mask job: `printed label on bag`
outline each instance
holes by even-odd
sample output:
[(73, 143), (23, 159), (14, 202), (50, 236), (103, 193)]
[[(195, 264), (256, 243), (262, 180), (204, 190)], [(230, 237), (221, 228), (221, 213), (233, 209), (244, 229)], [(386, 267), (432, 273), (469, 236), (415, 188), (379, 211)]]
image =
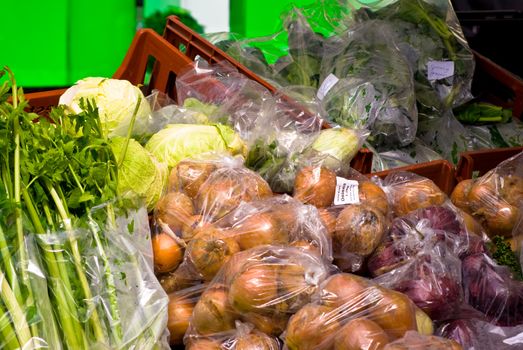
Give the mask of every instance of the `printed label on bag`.
[(454, 61), (429, 61), (427, 66), (428, 70), (428, 80), (433, 80), (444, 79), (450, 77), (454, 75)]
[(331, 73), (325, 79), (322, 83), (317, 92), (317, 95), (318, 99), (322, 100), (328, 92), (339, 80), (335, 75)]
[(342, 177), (336, 177), (336, 188), (334, 200), (334, 205), (356, 204), (360, 204), (359, 197), (359, 186), (358, 181), (353, 180), (349, 180)]

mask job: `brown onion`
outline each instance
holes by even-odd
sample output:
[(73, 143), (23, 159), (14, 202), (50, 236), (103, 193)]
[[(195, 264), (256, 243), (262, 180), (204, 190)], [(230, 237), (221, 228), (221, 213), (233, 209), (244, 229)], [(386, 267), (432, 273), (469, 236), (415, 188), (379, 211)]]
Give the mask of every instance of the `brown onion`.
[(450, 197), (452, 203), (458, 207), (466, 212), (470, 212), (469, 202), (468, 195), (473, 185), (473, 179), (468, 179), (462, 181), (457, 184), (452, 193)]
[(246, 218), (234, 225), (230, 232), (235, 238), (242, 250), (246, 250), (257, 246), (269, 244), (285, 244), (289, 242), (288, 233), (280, 228), (278, 222), (268, 213), (257, 213)]
[(267, 264), (263, 265), (253, 265), (248, 267), (235, 277), (231, 285), (229, 294), (230, 302), (236, 310), (242, 313), (253, 312), (267, 312), (276, 301), (278, 295), (277, 266)]
[(284, 341), (289, 350), (311, 350), (330, 349), (333, 343), (335, 334), (339, 331), (340, 325), (337, 320), (336, 313), (333, 309), (325, 306), (312, 304), (307, 304), (291, 317), (287, 327)]
[(278, 341), (274, 338), (260, 332), (253, 332), (238, 338), (235, 344), (234, 350), (279, 350), (279, 345)]
[(389, 342), (389, 337), (381, 327), (376, 323), (368, 319), (362, 318), (358, 318), (350, 321), (344, 326), (340, 330), (336, 335), (334, 342), (334, 350), (359, 350), (363, 349), (382, 350)]
[(361, 299), (366, 294), (373, 288), (372, 282), (362, 277), (353, 274), (345, 273), (338, 273), (328, 278), (322, 286), (321, 297), (322, 304), (331, 307), (341, 307), (345, 304), (355, 300)]
[(394, 198), (393, 200), (394, 210), (397, 216), (403, 216), (415, 210), (432, 206), (437, 206), (443, 204), (446, 199), (446, 195), (429, 179), (423, 179), (417, 181), (409, 182), (394, 189)]
[(313, 205), (320, 208), (332, 205), (334, 199), (336, 187), (336, 174), (332, 171), (326, 168), (320, 167), (305, 167), (300, 170), (296, 176), (294, 187), (294, 197), (301, 202)]
[(191, 198), (194, 198), (197, 194), (199, 189), (203, 183), (209, 176), (217, 168), (215, 164), (189, 160), (183, 160), (174, 168), (173, 168), (169, 176), (168, 187), (170, 191), (177, 191), (181, 190)]
[(152, 242), (153, 256), (155, 272), (160, 273), (165, 273), (174, 270), (181, 262), (183, 258), (183, 250), (177, 242), (171, 237), (167, 234), (163, 232), (152, 236)]
[(186, 349), (187, 350), (222, 350), (221, 345), (219, 342), (206, 339), (201, 339), (199, 340), (193, 341), (189, 343)]
[(186, 195), (180, 192), (169, 192), (159, 200), (156, 206), (156, 219), (168, 225), (170, 229), (176, 232), (181, 230), (183, 225), (188, 222), (190, 217), (194, 214), (194, 207), (191, 199)]
[(360, 202), (369, 206), (369, 207), (378, 209), (381, 213), (386, 216), (389, 211), (389, 206), (387, 197), (384, 191), (377, 185), (369, 181), (365, 181), (359, 183), (358, 189)]
[(184, 335), (188, 328), (190, 320), (192, 315), (194, 304), (188, 300), (184, 298), (170, 298), (168, 309), (168, 321), (167, 325), (170, 335), (170, 345), (182, 344)]
[(235, 320), (239, 317), (235, 313), (228, 301), (229, 299), (227, 291), (224, 286), (214, 286), (204, 292), (200, 299), (194, 307), (191, 323), (199, 334), (206, 335), (230, 330), (235, 328)]
[(258, 313), (247, 313), (242, 315), (242, 320), (249, 323), (253, 324), (257, 329), (266, 334), (276, 336), (280, 335), (285, 329), (287, 324), (288, 319), (287, 315), (274, 315), (268, 316), (262, 315)]
[(336, 216), (333, 212), (323, 208), (319, 210), (319, 214), (321, 219), (325, 226), (330, 237), (332, 237), (332, 236), (336, 229)]
[(240, 249), (234, 238), (226, 236), (223, 231), (211, 225), (207, 226), (191, 240), (187, 248), (187, 255), (190, 260), (196, 269), (206, 281), (210, 281), (231, 256), (240, 251)]

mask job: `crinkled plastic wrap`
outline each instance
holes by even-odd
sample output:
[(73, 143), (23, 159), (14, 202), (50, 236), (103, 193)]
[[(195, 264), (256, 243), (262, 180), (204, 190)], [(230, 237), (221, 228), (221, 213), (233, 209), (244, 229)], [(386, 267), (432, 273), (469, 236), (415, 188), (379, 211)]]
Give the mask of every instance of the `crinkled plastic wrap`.
[(222, 332), (218, 335), (214, 335), (207, 337), (200, 337), (191, 339), (187, 342), (186, 349), (201, 350), (211, 349), (222, 350), (280, 350), (280, 342), (277, 337), (267, 334), (256, 329), (252, 324), (235, 321), (236, 328), (231, 330)]
[(409, 331), (419, 331), (425, 334), (432, 334), (432, 323), (429, 317), (415, 306), (408, 297), (403, 294), (384, 288), (369, 280), (362, 277), (346, 273), (339, 273), (331, 276), (322, 283), (312, 303), (306, 304), (291, 317), (285, 331), (281, 337), (285, 343), (285, 348), (290, 350), (355, 349), (381, 349), (387, 344), (403, 336)]
[[(66, 228), (62, 231), (42, 234), (27, 234), (24, 248), (24, 257), (19, 268), (25, 269), (30, 287), (24, 290), (24, 304), (15, 305), (19, 290), (13, 290), (7, 285), (8, 280), (3, 269), (0, 276), (2, 301), (2, 315), (0, 321), (0, 348), (5, 349), (87, 349), (91, 348), (108, 349), (122, 348), (131, 349), (167, 349), (167, 297), (154, 275), (152, 264), (152, 254), (149, 241), (150, 232), (146, 208), (120, 210), (113, 203), (93, 209), (88, 226), (81, 228)], [(64, 294), (66, 290), (74, 290), (75, 294)], [(75, 259), (76, 254), (81, 255), (81, 262)], [(16, 312), (8, 313), (5, 306)], [(82, 275), (76, 272), (82, 268)]]
[(513, 279), (513, 275), (507, 267), (498, 265), (494, 260), (484, 253), (479, 253), (468, 256), (462, 261), (462, 267), (463, 281), (466, 301), (476, 309), (484, 313), (489, 321), (500, 326), (514, 326), (523, 324), (523, 281), (518, 281)]
[(188, 331), (185, 337), (186, 345), (205, 339), (221, 339), (223, 335), (235, 329), (237, 320), (253, 325), (255, 329), (268, 335), (278, 336), (285, 328), (289, 317), (303, 306), (311, 301), (321, 282), (326, 279), (332, 267), (316, 253), (299, 248), (270, 245), (264, 245), (235, 254), (220, 270), (195, 306)]
[[(258, 120), (257, 126), (251, 134), (250, 149), (246, 162), (248, 167), (258, 172), (262, 177), (268, 181), (273, 191), (280, 193), (291, 193), (294, 181), (298, 170), (303, 166), (316, 165), (322, 165), (336, 171), (349, 166), (350, 162), (361, 147), (368, 133), (364, 130), (355, 130), (347, 128), (333, 128), (321, 130), (321, 123), (325, 114), (311, 88), (295, 87), (284, 88), (277, 96), (275, 108), (271, 113), (267, 113)], [(301, 113), (298, 109), (288, 105), (280, 96), (290, 96), (308, 108), (309, 114)], [(269, 130), (266, 125), (272, 125)]]
[(447, 200), (447, 196), (440, 190), (432, 180), (409, 172), (401, 171), (391, 173), (382, 181), (382, 186), (387, 195), (392, 208), (394, 216), (402, 216), (407, 214), (412, 211), (433, 206), (438, 206), (442, 204)]
[(418, 137), (444, 158), (455, 164), (458, 162), (460, 153), (473, 150), (477, 148), (481, 148), (481, 144), (474, 135), (457, 120), (451, 110), (447, 110), (443, 112), (438, 112), (432, 115), (425, 113), (426, 118), (421, 118), (424, 114), (420, 113), (420, 120), (418, 128)]
[(273, 197), (267, 184), (256, 173), (241, 167), (229, 167), (221, 165), (219, 160), (211, 161), (184, 160), (172, 171), (170, 190), (158, 203), (155, 214), (154, 226), (158, 229), (153, 238), (153, 247), (158, 248), (155, 252), (155, 267), (164, 288), (169, 291), (181, 289), (200, 282), (201, 280), (210, 281), (224, 264), (236, 253), (265, 244), (279, 244), (297, 247), (314, 252), (327, 261), (332, 261), (331, 241), (326, 228), (317, 209), (312, 206), (303, 204), (286, 195)]
[(169, 294), (168, 317), (167, 327), (169, 331), (169, 344), (172, 346), (178, 346), (183, 344), (183, 338), (189, 326), (194, 307), (209, 284), (201, 284), (177, 291)]
[(221, 62), (211, 65), (203, 61), (199, 61), (191, 69), (179, 75), (176, 80), (177, 100), (178, 104), (185, 104), (186, 98), (193, 98), (205, 104), (218, 105), (221, 113), (228, 116), (228, 124), (232, 125), (243, 137), (251, 129), (259, 116), (266, 110), (264, 107), (265, 103), (272, 103), (272, 95), (266, 88), (242, 74), (234, 67), (227, 62)]
[(509, 327), (503, 327), (497, 326), (483, 320), (471, 318), (472, 319), (459, 319), (444, 323), (437, 331), (437, 334), (449, 339), (453, 340), (460, 344), (464, 350), (489, 350), (493, 349), (500, 350), (514, 350), (523, 348), (523, 326)]
[(521, 208), (523, 204), (523, 152), (513, 157), (504, 161), (480, 178), (462, 181), (455, 188), (451, 196), (451, 200), (455, 205), (471, 215), (482, 224), (489, 236), (493, 237), (497, 235), (510, 238), (512, 236), (516, 237), (516, 240), (520, 240), (523, 230), (523, 225), (517, 225), (520, 218)]
[(342, 271), (351, 272), (359, 271), (363, 266), (364, 261), (379, 245), (388, 229), (389, 223), (389, 206), (386, 194), (380, 187), (353, 169), (346, 170), (338, 175), (328, 168), (311, 166), (300, 169), (296, 177), (294, 189), (294, 197), (301, 202), (313, 205), (319, 208), (321, 217), (332, 239), (333, 245), (334, 262)]
[(438, 160), (442, 159), (442, 156), (431, 148), (418, 138), (417, 138), (409, 145), (379, 152), (368, 144), (364, 146), (373, 152), (373, 157), (372, 172), (377, 172), (394, 168)]
[(424, 109), (441, 111), (450, 107), (456, 107), (471, 99), (471, 85), (475, 64), (472, 52), (468, 45), (450, 0), (406, 0), (378, 1), (368, 5), (357, 0), (348, 0), (351, 5), (362, 8), (352, 13), (357, 22), (378, 19), (389, 22), (395, 42), (409, 62), (414, 72), (416, 99), (420, 106)]
[(354, 128), (364, 128), (370, 130), (369, 142), (375, 146), (408, 145), (414, 140), (417, 128), (417, 113), (412, 72), (407, 61), (394, 43), (390, 25), (383, 21), (368, 21), (354, 25), (337, 37), (333, 37), (326, 46), (324, 57), (321, 64), (321, 85), (317, 94), (323, 98), (323, 103), (331, 121), (337, 124)]
[(404, 337), (386, 345), (383, 350), (423, 350), (427, 349), (436, 350), (462, 350), (462, 348), (456, 341), (436, 336), (430, 335), (421, 335), (416, 332), (410, 331), (405, 334)]

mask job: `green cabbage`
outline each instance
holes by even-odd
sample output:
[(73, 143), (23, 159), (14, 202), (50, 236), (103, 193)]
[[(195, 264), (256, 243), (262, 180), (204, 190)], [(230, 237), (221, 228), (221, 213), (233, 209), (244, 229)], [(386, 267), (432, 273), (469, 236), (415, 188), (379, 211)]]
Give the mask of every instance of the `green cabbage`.
[(150, 107), (143, 94), (140, 89), (126, 80), (111, 79), (95, 77), (90, 77), (78, 81), (75, 85), (68, 89), (59, 99), (59, 104), (65, 106), (67, 112), (74, 114), (78, 114), (82, 112), (80, 105), (81, 99), (87, 99), (93, 101), (98, 108), (101, 122), (105, 135), (110, 136), (126, 136), (139, 98), (141, 98), (141, 102), (136, 117), (135, 130), (140, 130), (141, 126), (145, 125), (151, 113)]
[(323, 165), (330, 168), (337, 168), (351, 161), (361, 147), (361, 136), (353, 130), (345, 128), (333, 128), (322, 130), (317, 138), (313, 142), (308, 151), (312, 151), (316, 156), (323, 159)]
[(228, 126), (217, 124), (208, 125), (190, 124), (170, 124), (152, 136), (145, 146), (160, 162), (167, 163), (170, 167), (174, 167), (177, 163), (186, 158), (190, 158), (203, 153), (214, 152), (226, 152), (232, 155), (240, 154), (245, 156), (247, 151), (246, 146), (241, 138)]
[(135, 139), (130, 139), (122, 162), (122, 157), (127, 138), (121, 137), (113, 137), (111, 140), (111, 147), (119, 165), (118, 170), (118, 186), (117, 190), (120, 196), (136, 196), (143, 197), (146, 202), (148, 210), (153, 209), (163, 192), (167, 177), (167, 166), (157, 161), (154, 156), (138, 143)]

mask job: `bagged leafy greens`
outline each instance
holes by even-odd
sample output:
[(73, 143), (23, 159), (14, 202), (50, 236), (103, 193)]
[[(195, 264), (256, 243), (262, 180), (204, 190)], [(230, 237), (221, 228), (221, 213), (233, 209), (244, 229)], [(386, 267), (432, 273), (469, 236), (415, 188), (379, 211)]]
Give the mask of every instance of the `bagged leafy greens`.
[(412, 73), (408, 64), (401, 52), (394, 44), (390, 35), (391, 25), (384, 21), (368, 21), (354, 26), (327, 44), (321, 66), (321, 79), (322, 85), (318, 91), (328, 115), (329, 120), (339, 125), (370, 130), (369, 142), (375, 146), (406, 145), (413, 141), (417, 131), (417, 114)]

